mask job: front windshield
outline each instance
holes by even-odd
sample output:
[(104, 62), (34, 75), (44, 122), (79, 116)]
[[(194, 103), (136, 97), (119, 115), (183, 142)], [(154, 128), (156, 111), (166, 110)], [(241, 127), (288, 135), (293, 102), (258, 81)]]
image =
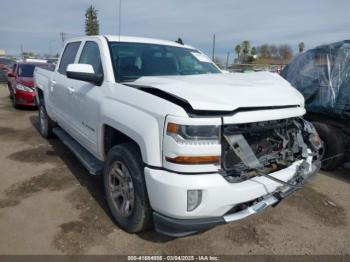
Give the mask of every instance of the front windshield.
[(221, 73), (219, 69), (215, 66), (209, 58), (196, 50), (192, 49), (161, 45), (136, 43), (111, 42), (110, 46), (112, 61), (114, 67), (115, 77), (118, 82), (133, 81), (143, 76), (156, 76), (187, 75)]

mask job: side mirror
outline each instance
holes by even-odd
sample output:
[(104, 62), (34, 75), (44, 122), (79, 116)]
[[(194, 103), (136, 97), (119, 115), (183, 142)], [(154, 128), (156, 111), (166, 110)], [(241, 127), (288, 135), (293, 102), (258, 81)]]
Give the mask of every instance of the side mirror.
[(16, 76), (14, 74), (10, 72), (10, 73), (7, 74), (7, 77), (12, 78)]
[(67, 66), (67, 70), (66, 74), (68, 78), (84, 81), (92, 83), (99, 86), (102, 84), (103, 80), (103, 74), (95, 73), (93, 67), (89, 64), (70, 64)]

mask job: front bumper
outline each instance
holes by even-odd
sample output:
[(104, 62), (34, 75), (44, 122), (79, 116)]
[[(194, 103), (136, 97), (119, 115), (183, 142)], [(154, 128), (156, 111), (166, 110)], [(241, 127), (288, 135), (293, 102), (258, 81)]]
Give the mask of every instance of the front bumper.
[[(282, 184), (265, 177), (257, 177), (238, 183), (229, 183), (219, 174), (195, 175), (180, 175), (161, 170), (153, 170), (145, 168), (146, 180), (151, 205), (154, 211), (153, 217), (156, 231), (166, 235), (179, 237), (188, 235), (209, 229), (217, 225), (233, 222), (260, 212), (270, 206), (274, 206), (294, 192), (315, 174), (317, 173), (320, 167), (320, 162), (316, 161), (311, 164), (308, 170), (303, 171), (303, 180), (294, 181), (297, 175), (300, 171), (301, 164), (306, 161), (311, 162), (313, 158), (309, 157), (309, 160), (299, 161), (287, 168), (270, 174), (272, 176), (286, 182), (295, 183), (293, 187)], [(186, 193), (188, 189), (199, 189), (203, 190), (203, 197), (202, 202), (193, 212), (187, 212), (186, 207)], [(236, 206), (253, 200), (257, 200), (252, 204), (245, 208), (237, 212), (231, 213), (232, 208)]]
[(16, 102), (17, 105), (30, 106), (36, 106), (35, 93), (36, 92), (28, 92), (20, 90), (16, 90), (15, 96)]

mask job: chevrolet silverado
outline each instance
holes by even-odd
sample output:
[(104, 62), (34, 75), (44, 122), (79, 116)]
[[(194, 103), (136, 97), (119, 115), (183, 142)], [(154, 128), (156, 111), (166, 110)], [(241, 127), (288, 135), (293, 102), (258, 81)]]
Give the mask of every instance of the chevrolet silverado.
[(285, 80), (275, 73), (261, 72), (243, 74), (222, 72), (206, 55), (194, 47), (174, 42), (145, 38), (121, 36), (87, 36), (69, 40), (65, 45), (55, 71), (39, 68), (35, 68), (35, 86), (37, 103), (39, 107), (40, 132), (46, 139), (56, 135), (74, 153), (92, 175), (103, 175), (106, 198), (111, 214), (120, 228), (133, 233), (142, 231), (154, 226), (156, 231), (172, 236), (183, 236), (206, 230), (215, 226), (239, 220), (262, 211), (270, 206), (275, 206), (282, 200), (303, 186), (306, 181), (319, 170), (322, 143), (313, 126), (302, 118), (305, 113), (303, 96)]

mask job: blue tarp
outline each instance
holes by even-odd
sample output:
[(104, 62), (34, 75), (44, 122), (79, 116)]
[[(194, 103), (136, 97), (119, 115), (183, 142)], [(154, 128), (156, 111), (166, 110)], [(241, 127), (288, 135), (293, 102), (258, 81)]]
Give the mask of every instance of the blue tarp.
[(306, 108), (308, 112), (322, 113), (333, 117), (350, 120), (350, 40), (343, 41), (317, 47), (299, 55), (290, 62), (280, 74), (304, 95), (305, 99)]

